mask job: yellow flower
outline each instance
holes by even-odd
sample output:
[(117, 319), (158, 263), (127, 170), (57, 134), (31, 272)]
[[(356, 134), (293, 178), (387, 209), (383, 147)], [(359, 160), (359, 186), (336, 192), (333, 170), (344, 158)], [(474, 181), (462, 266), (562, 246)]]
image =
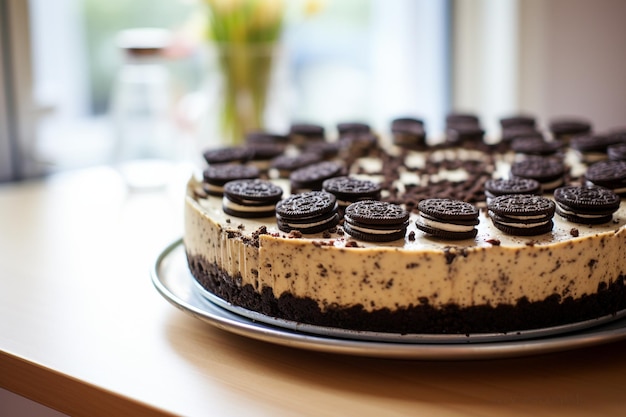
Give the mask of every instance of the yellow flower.
[(284, 0), (256, 0), (253, 11), (253, 26), (256, 28), (264, 28), (273, 26), (280, 22), (283, 16), (284, 10)]
[(305, 4), (304, 9), (306, 15), (309, 16), (316, 14), (322, 9), (323, 9), (325, 5), (325, 1), (323, 0), (306, 0)]
[(206, 0), (206, 2), (214, 13), (217, 15), (225, 15), (236, 11), (242, 8), (246, 1), (247, 0)]

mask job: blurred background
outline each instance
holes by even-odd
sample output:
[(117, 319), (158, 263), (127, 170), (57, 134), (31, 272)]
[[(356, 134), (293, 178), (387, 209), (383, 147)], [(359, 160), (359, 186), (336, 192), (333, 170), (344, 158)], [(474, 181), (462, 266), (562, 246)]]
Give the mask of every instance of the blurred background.
[[(409, 116), (423, 118), (430, 136), (442, 132), (445, 114), (454, 110), (479, 114), (488, 134), (497, 135), (498, 118), (517, 113), (534, 114), (544, 126), (552, 117), (569, 116), (588, 118), (597, 131), (626, 126), (626, 49), (623, 45), (626, 40), (626, 2), (617, 0), (330, 0), (274, 2), (286, 8), (280, 36), (283, 51), (283, 118), (269, 129), (282, 130), (295, 121), (321, 124), (331, 132), (339, 121), (364, 121), (384, 135), (394, 117)], [(161, 62), (168, 73), (168, 123), (177, 148), (173, 156), (183, 161), (216, 142), (205, 126), (212, 116), (209, 87), (211, 79), (206, 3), (201, 0), (53, 0), (0, 0), (0, 181), (12, 181), (54, 172), (112, 163), (116, 139), (113, 110), (116, 80), (127, 58), (118, 41), (121, 30), (144, 27), (167, 29), (171, 37)], [(220, 0), (229, 7), (241, 0)]]

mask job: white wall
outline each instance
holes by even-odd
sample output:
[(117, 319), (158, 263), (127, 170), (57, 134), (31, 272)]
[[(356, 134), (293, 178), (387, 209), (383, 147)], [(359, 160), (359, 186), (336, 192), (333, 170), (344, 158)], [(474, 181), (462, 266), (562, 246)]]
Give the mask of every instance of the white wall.
[(457, 0), (455, 4), (454, 98), (453, 107), (473, 110), (480, 114), (493, 130), (499, 116), (518, 111), (536, 115), (544, 127), (551, 118), (563, 116), (576, 116), (589, 118), (597, 132), (616, 127), (626, 127), (626, 69), (626, 0)]
[(577, 115), (587, 117), (593, 122), (595, 130), (600, 131), (619, 126), (626, 127), (626, 24), (626, 1), (620, 0), (529, 0), (522, 0), (520, 4), (520, 59), (521, 63), (520, 80), (520, 107), (538, 111), (547, 118), (568, 115)]

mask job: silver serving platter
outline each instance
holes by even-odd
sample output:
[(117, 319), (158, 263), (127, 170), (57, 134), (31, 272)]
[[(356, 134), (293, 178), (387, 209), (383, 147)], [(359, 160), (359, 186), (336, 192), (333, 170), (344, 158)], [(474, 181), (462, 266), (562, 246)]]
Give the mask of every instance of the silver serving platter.
[(176, 240), (159, 253), (151, 272), (151, 279), (158, 292), (175, 307), (218, 328), (247, 337), (281, 345), (316, 351), (363, 356), (406, 359), (445, 360), (490, 359), (533, 355), (582, 348), (626, 339), (626, 314), (623, 310), (617, 315), (565, 326), (519, 332), (469, 335), (445, 335), (399, 334), (357, 331), (310, 325), (270, 317), (235, 306), (203, 290), (193, 278), (188, 268), (182, 240)]

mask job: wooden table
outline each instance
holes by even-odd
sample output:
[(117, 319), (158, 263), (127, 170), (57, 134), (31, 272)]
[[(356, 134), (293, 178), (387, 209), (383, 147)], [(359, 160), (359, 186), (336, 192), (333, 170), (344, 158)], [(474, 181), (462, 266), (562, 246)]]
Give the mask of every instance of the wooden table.
[(169, 188), (160, 192), (129, 193), (112, 169), (97, 168), (19, 184), (0, 185), (0, 386), (70, 415), (215, 415), (294, 416), (350, 415), (367, 416), (423, 415), (436, 416), (476, 415), (496, 416), (533, 415), (539, 416), (624, 415), (626, 408), (626, 342), (620, 342), (592, 348), (524, 358), (457, 362), (431, 362), (354, 357), (294, 349), (252, 340), (223, 331), (181, 312), (163, 299), (152, 285), (148, 273), (158, 252), (182, 234), (183, 178), (175, 178)]

